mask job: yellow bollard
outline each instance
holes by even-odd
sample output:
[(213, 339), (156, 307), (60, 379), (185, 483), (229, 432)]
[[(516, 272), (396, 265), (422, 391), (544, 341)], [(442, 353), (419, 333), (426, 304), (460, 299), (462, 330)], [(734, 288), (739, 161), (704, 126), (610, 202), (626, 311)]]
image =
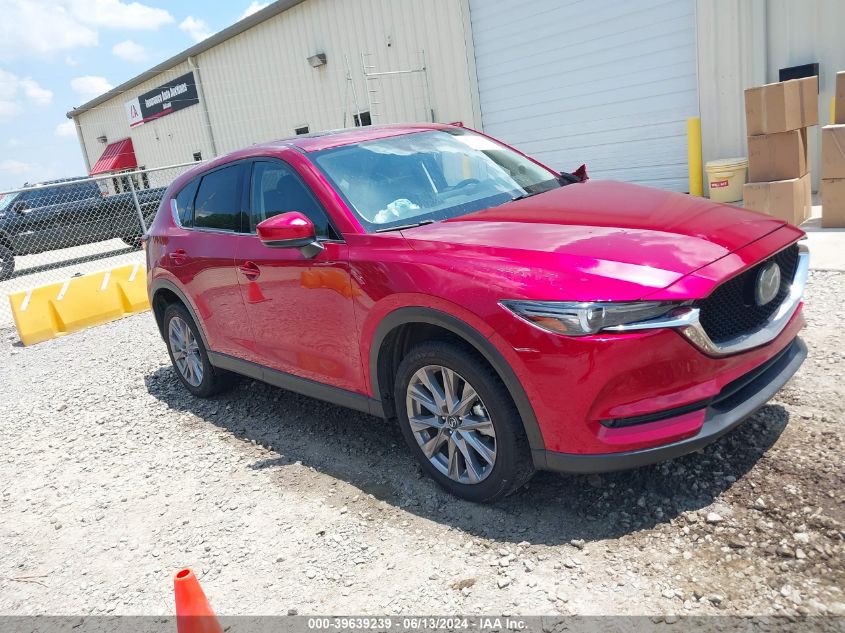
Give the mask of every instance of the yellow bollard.
[(700, 117), (689, 117), (687, 121), (688, 151), (689, 193), (699, 197), (703, 196), (702, 148), (701, 125)]
[(829, 123), (832, 125), (836, 124), (836, 97), (831, 95), (830, 106)]

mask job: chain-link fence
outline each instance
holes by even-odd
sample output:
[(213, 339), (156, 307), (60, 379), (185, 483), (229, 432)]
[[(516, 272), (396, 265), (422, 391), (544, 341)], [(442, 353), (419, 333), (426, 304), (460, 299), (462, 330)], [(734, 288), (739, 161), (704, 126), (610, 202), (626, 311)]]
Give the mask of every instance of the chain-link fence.
[(0, 328), (10, 327), (13, 323), (8, 297), (10, 293), (67, 279), (74, 276), (144, 260), (139, 241), (153, 219), (166, 188), (176, 177), (197, 163), (142, 170), (132, 170), (91, 178), (75, 178), (42, 183), (0, 193)]

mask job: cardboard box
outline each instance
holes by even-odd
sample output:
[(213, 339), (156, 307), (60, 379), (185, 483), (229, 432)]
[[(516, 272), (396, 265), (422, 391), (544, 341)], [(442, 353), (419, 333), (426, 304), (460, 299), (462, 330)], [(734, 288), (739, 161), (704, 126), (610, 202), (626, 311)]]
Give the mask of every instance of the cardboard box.
[(799, 106), (801, 111), (802, 127), (807, 127), (819, 125), (819, 81), (817, 76), (794, 80), (798, 85), (800, 94), (799, 101)]
[(845, 71), (841, 71), (836, 74), (835, 95), (835, 109), (834, 120), (836, 124), (845, 124)]
[(748, 176), (748, 182), (764, 182), (793, 179), (803, 177), (808, 171), (808, 158), (806, 129), (748, 137), (748, 159), (749, 163)]
[(799, 178), (769, 182), (746, 183), (743, 188), (744, 204), (745, 208), (761, 212), (797, 225), (802, 223), (810, 214), (811, 179), (809, 174)]
[(786, 132), (818, 124), (818, 77), (805, 78), (775, 83), (747, 89), (745, 93), (745, 103), (747, 132), (748, 136)]
[(821, 178), (826, 179), (834, 179), (845, 178), (845, 124), (823, 126), (821, 140), (822, 144), (821, 173)]
[(821, 225), (825, 228), (845, 228), (845, 179), (823, 179), (821, 182), (822, 204), (822, 210)]

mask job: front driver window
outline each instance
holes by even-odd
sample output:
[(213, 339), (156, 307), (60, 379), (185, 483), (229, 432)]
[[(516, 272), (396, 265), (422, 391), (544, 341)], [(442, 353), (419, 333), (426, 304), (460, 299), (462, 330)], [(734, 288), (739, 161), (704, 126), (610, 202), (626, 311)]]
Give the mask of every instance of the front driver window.
[(317, 237), (330, 237), (330, 230), (327, 216), (313, 195), (297, 174), (289, 167), (279, 162), (256, 162), (253, 168), (251, 202), (251, 230), (255, 232), (257, 224), (270, 217), (286, 212), (297, 211), (309, 218), (314, 225)]

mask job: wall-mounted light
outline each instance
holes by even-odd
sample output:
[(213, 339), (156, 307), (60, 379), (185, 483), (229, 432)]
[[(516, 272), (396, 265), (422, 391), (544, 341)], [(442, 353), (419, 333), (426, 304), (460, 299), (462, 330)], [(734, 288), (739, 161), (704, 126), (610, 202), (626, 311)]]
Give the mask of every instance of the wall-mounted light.
[(318, 53), (314, 55), (307, 58), (307, 60), (312, 67), (317, 68), (326, 64), (327, 62), (327, 58), (325, 53)]
[(108, 139), (106, 135), (99, 135), (96, 140), (101, 143), (104, 144), (106, 144)]

